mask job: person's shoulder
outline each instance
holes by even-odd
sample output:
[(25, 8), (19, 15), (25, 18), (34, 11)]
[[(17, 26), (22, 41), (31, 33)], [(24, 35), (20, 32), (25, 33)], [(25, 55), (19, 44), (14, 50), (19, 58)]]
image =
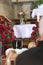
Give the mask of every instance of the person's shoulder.
[(35, 52), (36, 54), (39, 49), (37, 46), (37, 48), (33, 48), (29, 49), (18, 55), (17, 59), (20, 59), (21, 57), (21, 59), (25, 57), (33, 55)]
[(41, 48), (37, 47), (34, 47), (36, 48), (32, 48), (25, 51), (21, 54), (19, 55), (31, 54), (36, 52)]
[[(39, 63), (37, 62), (39, 61), (43, 62), (42, 59), (43, 61), (43, 48), (41, 47), (35, 47), (37, 48), (32, 48), (24, 52), (19, 55), (18, 56), (16, 59), (16, 65), (21, 65), (19, 64), (24, 65), (28, 65), (24, 63), (26, 62), (26, 63), (30, 63), (30, 65), (32, 65), (31, 62), (34, 64), (34, 60), (35, 62)], [(38, 61), (36, 61), (36, 60), (37, 60)], [(28, 62), (28, 61), (29, 61), (30, 62)], [(25, 64), (22, 64), (23, 63)]]

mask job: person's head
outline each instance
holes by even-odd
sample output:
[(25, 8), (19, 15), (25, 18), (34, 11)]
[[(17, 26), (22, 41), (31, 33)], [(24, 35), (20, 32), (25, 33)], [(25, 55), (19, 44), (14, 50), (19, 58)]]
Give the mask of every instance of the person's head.
[(30, 42), (28, 45), (29, 50), (31, 48), (33, 48), (37, 46), (35, 43), (35, 42)]
[(11, 60), (15, 60), (17, 55), (16, 51), (14, 49), (10, 48), (6, 50), (6, 57), (10, 59)]
[(43, 15), (40, 19), (39, 24), (39, 33), (41, 38), (43, 39)]

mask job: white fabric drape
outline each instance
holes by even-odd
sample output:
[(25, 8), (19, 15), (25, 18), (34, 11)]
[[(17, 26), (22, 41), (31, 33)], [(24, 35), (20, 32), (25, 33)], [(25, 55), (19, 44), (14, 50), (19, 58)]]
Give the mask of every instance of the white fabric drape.
[(33, 30), (32, 29), (34, 25), (35, 27), (35, 24), (26, 24), (22, 25), (15, 25), (13, 26), (14, 34), (16, 37), (17, 38), (30, 38), (31, 36), (31, 34)]

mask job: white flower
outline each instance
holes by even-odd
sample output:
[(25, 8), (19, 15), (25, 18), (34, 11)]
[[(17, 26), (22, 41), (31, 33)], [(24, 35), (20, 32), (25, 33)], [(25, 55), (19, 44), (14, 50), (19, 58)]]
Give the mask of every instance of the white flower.
[(21, 15), (24, 13), (22, 12), (18, 13)]

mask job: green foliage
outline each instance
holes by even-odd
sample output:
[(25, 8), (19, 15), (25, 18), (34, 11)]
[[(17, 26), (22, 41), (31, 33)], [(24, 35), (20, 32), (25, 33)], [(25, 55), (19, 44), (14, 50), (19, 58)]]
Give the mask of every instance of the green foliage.
[(35, 1), (32, 7), (33, 9), (37, 7), (39, 6), (37, 5), (43, 4), (43, 0), (35, 0)]

